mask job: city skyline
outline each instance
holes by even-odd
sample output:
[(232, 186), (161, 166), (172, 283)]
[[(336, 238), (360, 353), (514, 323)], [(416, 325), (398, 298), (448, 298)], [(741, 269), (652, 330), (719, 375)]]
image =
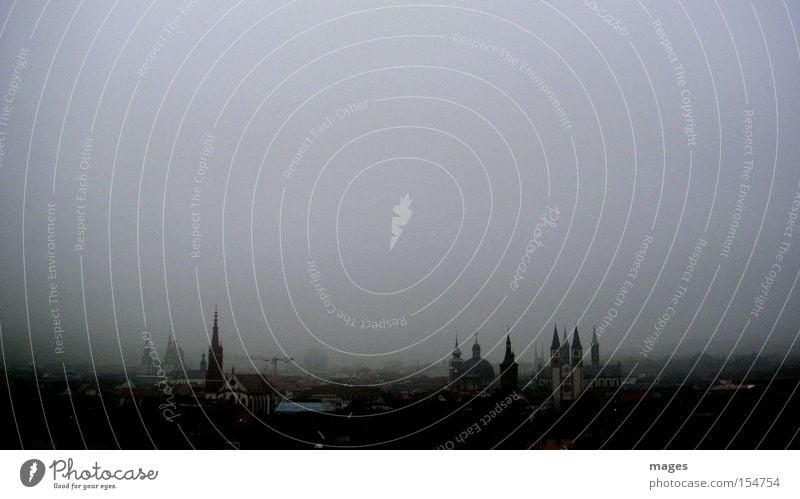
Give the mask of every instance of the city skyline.
[[(298, 0), (255, 2), (36, 2), (0, 2), (0, 356), (7, 403), (20, 447), (93, 442), (98, 448), (164, 444), (167, 448), (299, 446), (436, 448), (472, 426), (477, 413), (493, 414), (466, 448), (782, 447), (777, 431), (787, 433), (785, 446), (796, 446), (796, 392), (800, 391), (800, 245), (797, 234), (800, 215), (800, 55), (798, 2), (675, 2), (587, 0), (566, 5), (518, 0), (491, 5), (475, 0), (429, 4), (384, 0), (335, 3)], [(118, 436), (114, 423), (135, 425), (134, 436)], [(372, 426), (384, 416), (397, 430)], [(75, 418), (52, 424), (53, 411)]]

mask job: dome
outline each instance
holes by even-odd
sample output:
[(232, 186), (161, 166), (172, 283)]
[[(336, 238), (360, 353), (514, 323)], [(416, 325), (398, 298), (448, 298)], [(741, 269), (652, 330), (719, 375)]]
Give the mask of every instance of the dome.
[(490, 363), (485, 359), (473, 357), (463, 362), (460, 371), (467, 378), (477, 378), (483, 381), (490, 382), (494, 380), (494, 370)]

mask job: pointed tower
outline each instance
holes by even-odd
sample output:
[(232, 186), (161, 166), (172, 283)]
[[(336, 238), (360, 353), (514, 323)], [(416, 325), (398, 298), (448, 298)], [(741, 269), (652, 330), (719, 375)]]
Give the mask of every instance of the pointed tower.
[(175, 375), (180, 371), (181, 365), (181, 361), (178, 348), (174, 336), (170, 335), (167, 342), (166, 351), (164, 358), (164, 370), (170, 375)]
[(562, 332), (562, 339), (560, 347), (560, 377), (561, 381), (560, 386), (560, 396), (562, 401), (569, 401), (573, 399), (572, 386), (572, 370), (570, 344), (567, 336), (568, 332), (566, 327), (563, 327)]
[(458, 343), (458, 339), (456, 336), (454, 348), (452, 356), (448, 364), (448, 379), (452, 389), (457, 387), (453, 384), (458, 384), (457, 381), (462, 371), (463, 358), (461, 360), (461, 351)]
[(140, 374), (144, 376), (148, 376), (153, 375), (155, 370), (153, 364), (153, 360), (151, 357), (150, 352), (156, 350), (153, 348), (148, 348), (148, 341), (150, 340), (145, 340), (145, 344), (141, 360), (141, 369)]
[(223, 365), (223, 348), (219, 338), (218, 315), (217, 307), (215, 305), (214, 319), (213, 324), (211, 344), (208, 351), (208, 365), (206, 373), (205, 384), (206, 392), (217, 392), (224, 382)]
[(595, 372), (595, 376), (599, 371), (599, 364), (600, 366), (599, 357), (599, 344), (596, 332), (596, 327), (593, 327), (593, 332), (591, 346), (591, 365)]
[(515, 361), (515, 355), (511, 348), (510, 335), (507, 335), (506, 347), (504, 359), (500, 366), (500, 387), (503, 392), (512, 392), (517, 390), (518, 386), (518, 365)]
[(577, 398), (583, 390), (583, 351), (579, 336), (577, 324), (574, 329), (571, 347), (572, 384), (573, 398)]
[(552, 406), (555, 411), (559, 411), (561, 407), (561, 366), (561, 347), (558, 335), (557, 326), (554, 327), (553, 337), (550, 349), (551, 382), (552, 390)]
[(478, 343), (478, 336), (476, 332), (475, 337), (474, 345), (472, 347), (472, 358), (475, 359), (480, 359), (481, 348), (479, 344)]
[(557, 330), (557, 325), (554, 328), (553, 336), (550, 349), (550, 354), (551, 358), (550, 360), (551, 364), (551, 368), (556, 368), (560, 367), (560, 343)]
[(205, 373), (207, 370), (207, 366), (206, 355), (207, 354), (203, 353), (201, 355), (200, 366), (199, 368), (200, 372)]

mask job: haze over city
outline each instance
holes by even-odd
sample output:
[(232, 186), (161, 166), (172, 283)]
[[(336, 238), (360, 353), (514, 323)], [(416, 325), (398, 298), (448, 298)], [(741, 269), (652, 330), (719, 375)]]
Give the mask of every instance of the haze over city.
[[(556, 323), (588, 329), (618, 309), (603, 338), (617, 353), (635, 357), (671, 299), (697, 240), (707, 241), (679, 305), (659, 338), (658, 351), (665, 356), (679, 343), (682, 352), (753, 353), (760, 349), (794, 283), (798, 265), (796, 248), (789, 249), (759, 317), (752, 316), (753, 301), (784, 237), (797, 187), (796, 98), (797, 57), (785, 11), (753, 9), (746, 3), (662, 7), (650, 16), (642, 7), (625, 11), (630, 25), (623, 37), (583, 4), (568, 6), (509, 4), (485, 11), (478, 6), (327, 5), (323, 10), (303, 2), (286, 5), (126, 5), (89, 8), (68, 2), (48, 6), (32, 32), (41, 4), (16, 4), (13, 23), (5, 24), (2, 63), (10, 76), (16, 63), (20, 82), (8, 120), (2, 175), (3, 220), (2, 327), (8, 361), (26, 361), (32, 349), (41, 361), (87, 362), (90, 344), (95, 363), (137, 362), (145, 329), (163, 344), (172, 333), (193, 363), (207, 347), (210, 314), (217, 303), (226, 321), (226, 347), (243, 354), (283, 353), (299, 359), (307, 348), (321, 348), (338, 362), (436, 362), (447, 357), (457, 333), (462, 340), (477, 332), (497, 359), (509, 324), (525, 359)], [(771, 353), (785, 350), (797, 335), (798, 307), (788, 305), (765, 347)], [(395, 247), (389, 248), (393, 207), (408, 193), (414, 212)], [(632, 289), (618, 307), (614, 302), (645, 238), (653, 238)], [(64, 352), (56, 355), (49, 292), (56, 283)], [(516, 272), (542, 215), (558, 218), (544, 226), (524, 275)], [(372, 323), (403, 318), (404, 326), (377, 328)], [(324, 305), (313, 283), (323, 287), (332, 305)], [(56, 236), (54, 255), (49, 255), (48, 230)], [(557, 36), (568, 27), (576, 36)], [(84, 29), (67, 29), (71, 20)]]
[[(594, 386), (588, 404), (636, 403), (662, 382), (666, 412), (676, 396), (703, 402), (710, 391), (750, 385), (789, 406), (800, 348), (798, 217), (800, 213), (800, 106), (796, 3), (718, 2), (446, 2), (430, 6), (406, 2), (186, 2), (4, 2), (0, 10), (0, 233), (0, 336), (3, 364), (24, 388), (52, 381), (38, 401), (90, 391), (88, 373), (103, 373), (121, 408), (158, 382), (223, 412), (236, 373), (269, 375), (269, 389), (252, 380), (248, 410), (271, 416), (301, 406), (311, 412), (393, 411), (417, 398), (457, 404), (472, 397), (512, 397), (521, 422), (531, 411), (558, 414)], [(585, 437), (588, 446), (635, 446), (647, 441), (632, 430), (617, 437), (599, 431)], [(723, 447), (740, 434), (719, 436), (704, 428), (674, 445)], [(335, 393), (330, 408), (316, 390), (329, 385), (386, 389), (389, 394)], [(548, 440), (522, 424), (508, 447), (532, 447)], [(210, 429), (187, 425), (186, 433), (213, 448)], [(346, 430), (336, 445), (348, 446), (370, 432)], [(142, 393), (116, 393), (123, 378), (137, 380)], [(39, 434), (33, 446), (55, 446), (60, 434), (54, 430), (47, 441)], [(682, 392), (696, 379), (704, 383), (702, 395)], [(285, 429), (292, 446), (314, 443)], [(112, 430), (95, 445), (120, 444)], [(272, 445), (272, 434), (251, 445)]]

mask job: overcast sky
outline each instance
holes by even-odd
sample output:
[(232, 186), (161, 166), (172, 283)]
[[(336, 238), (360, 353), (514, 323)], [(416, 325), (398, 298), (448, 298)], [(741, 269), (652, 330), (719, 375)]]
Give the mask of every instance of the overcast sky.
[(789, 234), (799, 189), (800, 51), (791, 27), (800, 21), (795, 2), (599, 2), (446, 2), (424, 6), (391, 2), (14, 2), (0, 6), (0, 91), (5, 95), (0, 117), (0, 249), (0, 321), (5, 358), (10, 362), (88, 362), (137, 365), (147, 330), (162, 348), (173, 333), (193, 368), (208, 344), (214, 305), (219, 305), (226, 366), (249, 367), (244, 353), (257, 357), (291, 356), (301, 363), (307, 349), (321, 350), (333, 363), (434, 363), (448, 357), (457, 334), (467, 353), (475, 333), (492, 363), (501, 360), (507, 326), (520, 361), (533, 361), (533, 344), (549, 346), (553, 325), (578, 326), (587, 347), (594, 323), (601, 333), (602, 357), (664, 357), (705, 351), (717, 355), (784, 352), (797, 337), (800, 318), (797, 290), (800, 241)]

